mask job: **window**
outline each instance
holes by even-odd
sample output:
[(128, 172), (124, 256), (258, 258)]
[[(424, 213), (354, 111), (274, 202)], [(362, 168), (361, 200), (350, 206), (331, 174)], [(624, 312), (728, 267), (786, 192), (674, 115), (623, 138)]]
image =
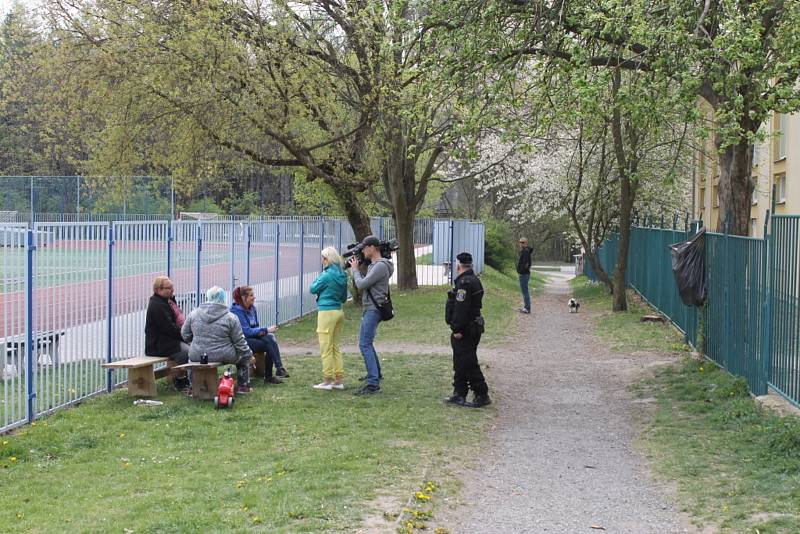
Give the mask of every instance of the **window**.
[(703, 209), (705, 208), (706, 190), (706, 188), (700, 188), (699, 193), (699, 200), (698, 205)]
[(704, 182), (706, 178), (706, 157), (702, 149), (699, 153), (699, 170), (700, 182)]
[(781, 174), (776, 176), (775, 180), (776, 192), (776, 203), (785, 203), (786, 197), (786, 178), (785, 174)]
[(753, 205), (757, 205), (758, 203), (758, 199), (759, 193), (757, 185), (753, 190), (752, 194), (751, 203)]
[(786, 156), (786, 131), (785, 133), (786, 120), (784, 114), (776, 114), (775, 127), (776, 143), (775, 147), (776, 153), (776, 161), (784, 159)]
[(712, 198), (714, 208), (719, 206), (719, 199), (718, 186), (713, 186), (712, 193)]
[(758, 224), (756, 223), (758, 222), (756, 218), (751, 218), (750, 223), (750, 236), (752, 237), (756, 237), (757, 235)]
[(757, 167), (759, 163), (760, 153), (760, 144), (757, 140), (753, 146), (753, 167)]

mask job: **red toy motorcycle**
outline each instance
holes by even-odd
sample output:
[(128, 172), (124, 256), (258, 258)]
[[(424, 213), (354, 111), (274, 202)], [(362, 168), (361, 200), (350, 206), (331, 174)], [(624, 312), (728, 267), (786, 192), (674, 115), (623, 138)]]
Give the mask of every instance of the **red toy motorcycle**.
[(221, 378), (219, 382), (217, 394), (214, 398), (214, 405), (215, 409), (219, 409), (221, 407), (225, 407), (232, 408), (235, 400), (235, 382), (231, 375), (230, 371), (226, 370)]

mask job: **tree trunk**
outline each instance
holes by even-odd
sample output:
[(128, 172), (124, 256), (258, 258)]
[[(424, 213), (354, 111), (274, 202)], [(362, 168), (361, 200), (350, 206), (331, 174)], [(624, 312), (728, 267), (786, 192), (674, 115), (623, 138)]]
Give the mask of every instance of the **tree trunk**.
[(392, 144), (391, 148), (388, 152), (383, 179), (383, 184), (391, 207), (400, 248), (397, 252), (398, 262), (398, 288), (403, 289), (416, 289), (418, 285), (416, 273), (416, 259), (414, 253), (414, 242), (413, 230), (416, 213), (415, 192), (417, 177), (417, 171), (416, 160), (409, 156), (407, 149), (408, 143), (400, 121), (392, 121), (392, 134), (389, 138)]
[[(754, 186), (752, 179), (752, 149), (746, 137), (742, 137), (737, 144), (726, 147), (723, 152), (719, 154), (719, 164), (720, 176), (718, 185), (719, 203), (719, 216), (717, 224), (717, 231), (740, 236), (748, 236), (749, 232), (752, 197)], [(720, 146), (721, 140), (717, 135), (715, 141)]]
[(618, 252), (613, 281), (613, 311), (627, 311), (627, 306), (627, 262), (630, 243), (632, 209), (635, 193), (629, 177), (625, 173), (621, 173), (620, 186), (619, 239)]
[(414, 231), (415, 213), (413, 209), (402, 213), (395, 212), (394, 217), (396, 233), (400, 248), (397, 252), (398, 264), (398, 274), (397, 281), (399, 289), (408, 289), (412, 290), (418, 288), (418, 284), (416, 272), (416, 265), (414, 235)]
[(356, 238), (359, 241), (372, 233), (370, 222), (370, 218), (359, 201), (354, 191), (345, 187), (338, 187), (333, 189), (334, 194), (346, 215), (347, 219), (353, 230)]

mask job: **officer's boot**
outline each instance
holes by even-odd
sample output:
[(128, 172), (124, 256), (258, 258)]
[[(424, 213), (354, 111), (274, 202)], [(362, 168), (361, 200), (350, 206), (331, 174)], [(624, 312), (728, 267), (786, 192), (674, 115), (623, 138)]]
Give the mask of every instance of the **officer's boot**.
[(491, 404), (491, 400), (487, 393), (483, 395), (475, 395), (472, 402), (470, 403), (472, 407), (482, 407)]
[(467, 400), (466, 401), (466, 396), (460, 394), (454, 391), (452, 395), (444, 399), (444, 403), (453, 404), (461, 406), (468, 406), (469, 404)]

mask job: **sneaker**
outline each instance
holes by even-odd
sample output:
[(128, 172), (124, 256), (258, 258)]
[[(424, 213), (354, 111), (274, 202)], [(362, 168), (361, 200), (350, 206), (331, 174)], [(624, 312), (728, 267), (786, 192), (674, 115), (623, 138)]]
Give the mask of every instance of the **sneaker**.
[(237, 387), (236, 392), (237, 396), (239, 394), (247, 394), (252, 392), (252, 387), (248, 385), (242, 385)]
[(281, 384), (284, 382), (282, 380), (274, 376), (271, 376), (264, 379), (264, 383), (267, 384), (274, 384), (276, 385)]
[(284, 367), (281, 367), (276, 371), (275, 376), (276, 376), (280, 378), (287, 378), (290, 376)]
[(333, 385), (329, 383), (318, 383), (320, 384), (313, 385), (312, 388), (320, 390), (331, 390), (333, 389)]
[(490, 405), (492, 401), (487, 394), (483, 395), (475, 395), (471, 403), (472, 407), (482, 407)]
[(380, 392), (381, 390), (380, 386), (376, 385), (370, 385), (368, 384), (357, 391), (354, 395), (360, 395), (362, 396), (375, 394)]
[(472, 404), (467, 401), (466, 397), (462, 395), (454, 394), (444, 399), (444, 402), (448, 404), (452, 404), (460, 406), (468, 407)]
[(343, 383), (337, 384), (333, 383), (335, 384), (331, 384), (332, 389), (340, 390), (344, 390), (345, 388), (344, 384)]
[(522, 307), (518, 309), (519, 312), (525, 314), (529, 314), (531, 313), (530, 310), (527, 309), (523, 307)]

